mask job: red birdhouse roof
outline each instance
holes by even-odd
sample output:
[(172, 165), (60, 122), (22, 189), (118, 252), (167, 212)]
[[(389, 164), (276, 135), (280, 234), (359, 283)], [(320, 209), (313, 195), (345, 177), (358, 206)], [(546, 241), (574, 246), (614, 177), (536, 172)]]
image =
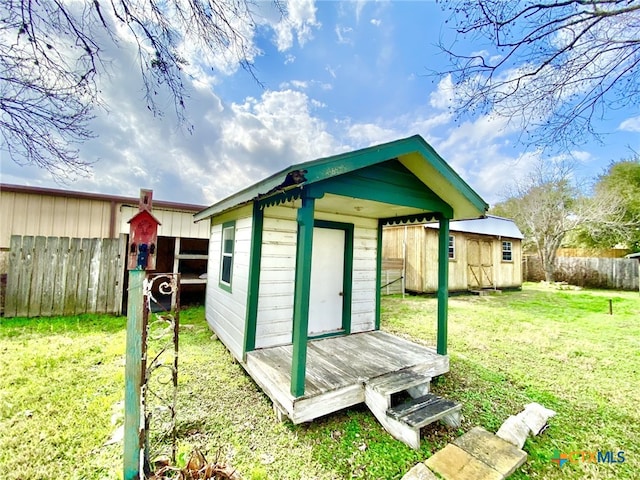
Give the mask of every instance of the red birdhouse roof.
[(161, 222), (156, 219), (148, 210), (143, 210), (141, 211), (140, 211), (129, 220), (128, 219), (127, 223), (131, 223), (138, 219), (142, 216), (147, 216), (154, 221), (157, 225), (161, 225)]

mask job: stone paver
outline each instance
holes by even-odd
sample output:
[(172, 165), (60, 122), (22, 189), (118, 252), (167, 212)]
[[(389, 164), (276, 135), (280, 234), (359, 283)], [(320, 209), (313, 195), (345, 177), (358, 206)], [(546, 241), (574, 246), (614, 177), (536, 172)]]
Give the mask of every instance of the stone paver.
[(430, 470), (422, 463), (418, 463), (410, 470), (403, 476), (401, 480), (438, 480), (434, 473)]
[(455, 439), (453, 443), (484, 463), (496, 470), (505, 477), (510, 475), (526, 461), (527, 457), (526, 452), (515, 447), (515, 446), (480, 427), (475, 427), (462, 436)]
[(499, 472), (473, 456), (461, 448), (452, 444), (448, 444), (445, 448), (437, 452), (424, 463), (434, 472), (446, 480), (503, 480), (505, 477)]

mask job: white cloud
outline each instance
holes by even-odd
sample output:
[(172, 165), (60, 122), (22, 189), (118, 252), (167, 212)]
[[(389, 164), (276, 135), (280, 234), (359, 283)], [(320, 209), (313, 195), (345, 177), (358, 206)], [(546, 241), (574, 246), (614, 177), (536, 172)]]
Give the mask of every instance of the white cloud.
[(306, 81), (292, 80), (291, 83), (293, 87), (300, 89), (304, 89), (308, 88), (309, 84), (310, 83)]
[(455, 92), (455, 86), (450, 75), (445, 75), (438, 83), (436, 90), (430, 93), (429, 102), (432, 107), (442, 110), (447, 109), (453, 105)]
[(361, 124), (353, 124), (348, 128), (347, 135), (350, 140), (357, 145), (363, 147), (391, 141), (397, 139), (400, 135), (396, 130), (382, 127), (376, 124), (370, 123), (365, 123)]
[(633, 132), (640, 132), (640, 116), (637, 116), (626, 119), (619, 124), (619, 130)]
[(365, 5), (367, 2), (367, 0), (358, 0), (354, 2), (355, 7), (356, 23), (359, 23), (360, 17)]
[(296, 37), (299, 45), (302, 46), (308, 41), (313, 38), (313, 28), (321, 28), (321, 24), (316, 19), (316, 8), (313, 0), (292, 0), (287, 2), (286, 7), (288, 14), (286, 18), (283, 18), (277, 23), (273, 27), (276, 34), (276, 39), (275, 43), (279, 51), (283, 52), (289, 49), (293, 46), (294, 34)]
[(232, 104), (231, 109), (234, 115), (222, 126), (222, 137), (220, 147), (220, 157), (223, 163), (246, 165), (251, 168), (251, 174), (233, 178), (233, 172), (229, 176), (229, 183), (239, 188), (248, 184), (289, 165), (328, 155), (334, 152), (338, 146), (337, 142), (327, 130), (325, 123), (311, 114), (310, 107), (319, 107), (305, 93), (292, 90), (266, 91), (259, 99), (249, 98), (242, 104)]
[(353, 44), (353, 40), (347, 36), (354, 31), (352, 27), (344, 27), (341, 25), (337, 24), (335, 28), (335, 32), (338, 39), (338, 43), (343, 44)]
[(328, 83), (323, 82), (316, 80), (293, 80), (282, 82), (279, 86), (280, 90), (290, 89), (307, 90), (315, 87), (319, 88), (324, 91), (332, 90), (332, 85)]

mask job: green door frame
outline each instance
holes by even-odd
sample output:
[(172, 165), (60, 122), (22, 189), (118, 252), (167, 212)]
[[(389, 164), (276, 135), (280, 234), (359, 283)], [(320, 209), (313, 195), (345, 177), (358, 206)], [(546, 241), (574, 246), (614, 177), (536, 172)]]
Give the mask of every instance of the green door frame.
[(342, 325), (342, 330), (325, 334), (317, 335), (309, 338), (315, 339), (350, 334), (351, 330), (351, 308), (352, 304), (353, 260), (354, 229), (354, 225), (350, 223), (337, 222), (322, 220), (314, 220), (314, 228), (323, 228), (341, 230), (345, 232), (345, 237), (343, 269)]

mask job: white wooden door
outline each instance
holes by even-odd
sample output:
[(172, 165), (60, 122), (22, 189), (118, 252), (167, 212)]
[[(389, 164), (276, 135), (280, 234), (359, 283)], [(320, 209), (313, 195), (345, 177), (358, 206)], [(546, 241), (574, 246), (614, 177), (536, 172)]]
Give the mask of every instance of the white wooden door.
[(345, 230), (315, 227), (314, 231), (309, 300), (309, 319), (308, 332), (309, 336), (314, 336), (342, 330), (343, 304), (344, 258), (345, 242)]

